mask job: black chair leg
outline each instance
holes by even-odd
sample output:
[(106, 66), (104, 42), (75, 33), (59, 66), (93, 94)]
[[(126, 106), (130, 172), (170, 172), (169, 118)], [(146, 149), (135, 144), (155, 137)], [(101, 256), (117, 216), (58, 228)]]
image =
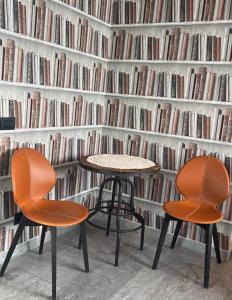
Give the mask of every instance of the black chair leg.
[(116, 222), (117, 238), (116, 245), (115, 262), (115, 266), (118, 266), (119, 259), (120, 245), (120, 216), (119, 218), (121, 205), (122, 193), (122, 183), (120, 179), (118, 182), (119, 187), (118, 198), (118, 204), (116, 218)]
[(7, 254), (6, 258), (5, 259), (0, 272), (0, 277), (2, 277), (3, 276), (11, 258), (17, 244), (20, 238), (25, 226), (26, 222), (26, 218), (23, 216), (21, 219), (18, 227), (12, 242)]
[(107, 228), (106, 232), (106, 236), (109, 236), (111, 221), (111, 217), (112, 211), (114, 207), (115, 198), (116, 194), (117, 181), (116, 178), (113, 182), (113, 186), (112, 195), (111, 205), (108, 213)]
[(182, 223), (182, 221), (180, 220), (178, 220), (176, 226), (173, 238), (171, 244), (171, 249), (174, 249), (178, 236)]
[(52, 265), (52, 300), (55, 300), (56, 298), (56, 239), (57, 231), (56, 227), (50, 227), (51, 235), (51, 247)]
[(166, 213), (163, 221), (163, 225), (161, 231), (161, 232), (158, 244), (155, 256), (153, 263), (152, 269), (156, 269), (158, 264), (161, 253), (165, 239), (168, 227), (170, 220), (169, 214), (168, 216)]
[(218, 264), (219, 263), (221, 263), (221, 259), (220, 250), (218, 236), (217, 228), (216, 224), (213, 224), (213, 236), (215, 251)]
[(79, 236), (78, 245), (78, 249), (81, 249), (82, 244), (81, 237), (81, 230), (80, 228)]
[(47, 226), (42, 226), (42, 230), (40, 242), (39, 253), (39, 255), (41, 255), (43, 251), (44, 242), (47, 229)]
[(204, 276), (204, 287), (207, 288), (208, 288), (209, 284), (210, 264), (211, 254), (211, 247), (213, 232), (213, 224), (209, 224), (211, 225), (207, 225), (206, 230), (206, 240), (205, 255), (205, 259)]
[(87, 246), (86, 233), (85, 222), (83, 222), (80, 224), (81, 234), (81, 239), (83, 250), (83, 254), (85, 267), (85, 271), (88, 272), (89, 272), (89, 268), (88, 253)]
[[(79, 238), (78, 245), (78, 249), (81, 249), (82, 244), (81, 237), (81, 230), (80, 228)], [(87, 221), (89, 219), (97, 213), (97, 210), (93, 210), (95, 211), (92, 211), (89, 215)]]
[(144, 237), (145, 229), (145, 225), (144, 218), (141, 222), (142, 227), (141, 229), (141, 233), (140, 248), (141, 252), (143, 250), (144, 242)]

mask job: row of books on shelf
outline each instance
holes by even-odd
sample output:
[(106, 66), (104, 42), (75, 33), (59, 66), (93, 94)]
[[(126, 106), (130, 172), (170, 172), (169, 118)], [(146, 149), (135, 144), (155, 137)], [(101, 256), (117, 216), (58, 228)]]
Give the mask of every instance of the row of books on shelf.
[(80, 156), (94, 154), (99, 153), (100, 149), (100, 142), (101, 136), (95, 131), (87, 132), (85, 136), (81, 138), (75, 137), (67, 137), (58, 132), (50, 136), (49, 141), (45, 140), (44, 142), (32, 141), (33, 140), (21, 142), (13, 140), (9, 137), (5, 136), (1, 139), (0, 146), (0, 176), (6, 176), (10, 174), (10, 164), (12, 157), (13, 153), (19, 148), (33, 148), (45, 155), (52, 165), (57, 165), (65, 163), (79, 160)]
[(112, 71), (112, 87), (109, 92), (114, 93), (118, 92), (124, 94), (129, 94), (133, 95), (162, 97), (181, 98), (197, 100), (222, 101), (232, 101), (232, 94), (230, 91), (229, 87), (232, 81), (232, 77), (229, 73), (225, 73), (209, 71), (206, 67), (194, 68), (187, 68), (184, 73), (158, 71), (153, 68), (148, 68), (147, 64), (139, 66), (132, 66), (131, 73), (119, 72), (119, 85), (117, 79), (117, 73)]
[[(183, 222), (180, 231), (179, 236), (192, 240), (199, 241), (197, 242), (205, 243), (205, 231), (201, 227), (196, 225), (197, 224)], [(143, 216), (145, 221), (145, 225), (156, 229), (161, 230), (163, 221), (163, 215), (154, 211), (144, 209), (144, 206), (141, 207), (138, 203), (136, 206), (136, 212)], [(230, 252), (231, 249), (231, 241), (230, 236), (225, 234), (221, 232), (218, 232), (219, 238), (219, 242), (220, 248)], [(90, 194), (85, 196), (82, 202), (88, 209), (95, 207), (97, 199), (96, 196)], [(174, 234), (176, 222), (171, 221), (168, 228), (168, 233)], [(134, 216), (127, 215), (125, 218), (131, 221), (138, 222), (138, 221)]]
[(50, 99), (47, 97), (42, 96), (40, 92), (34, 91), (31, 93), (24, 93), (23, 99), (18, 99), (15, 97), (0, 97), (0, 117), (15, 117), (16, 123), (16, 128), (34, 128), (55, 127), (72, 126), (95, 125), (103, 124), (104, 114), (103, 105), (87, 101), (80, 95), (71, 97), (73, 99), (64, 99), (60, 100), (56, 99)]
[(99, 185), (99, 176), (95, 173), (90, 172), (86, 170), (82, 169), (78, 166), (74, 166), (71, 168), (66, 169), (64, 175), (60, 176), (60, 174), (57, 179), (55, 187), (49, 193), (48, 197), (52, 200), (56, 200), (63, 199), (67, 197), (71, 197), (74, 196), (83, 191), (91, 189)]
[(66, 47), (105, 58), (109, 58), (110, 52), (110, 38), (103, 34), (101, 31), (97, 30), (90, 26), (88, 20), (76, 17), (75, 22), (72, 22), (69, 17), (67, 17), (62, 14), (57, 14), (51, 9), (47, 7), (46, 1), (40, 0), (36, 4), (34, 0), (30, 0), (25, 4), (17, 0), (1, 0), (0, 5), (0, 28), (8, 30), (25, 35), (48, 42), (54, 43)]
[(152, 23), (169, 22), (180, 22), (203, 21), (227, 20), (232, 18), (232, 5), (230, 0), (170, 0), (146, 0), (142, 1), (138, 0), (129, 0), (125, 1), (121, 0), (115, 0), (111, 1), (103, 0), (93, 0), (89, 1), (77, 0), (58, 0), (60, 1), (84, 11), (106, 22), (116, 24)]
[(114, 1), (100, 0), (91, 0), (87, 1), (79, 0), (58, 0), (61, 2), (76, 8), (89, 14), (103, 21), (108, 23), (112, 23), (112, 11), (113, 7), (112, 7), (115, 0)]
[(125, 154), (134, 156), (138, 156), (149, 159), (159, 164), (163, 170), (177, 171), (190, 159), (197, 156), (210, 155), (215, 157), (222, 161), (225, 165), (231, 178), (232, 178), (232, 157), (228, 154), (224, 153), (212, 152), (201, 147), (195, 143), (184, 143), (180, 142), (175, 146), (170, 146), (156, 142), (150, 142), (139, 135), (132, 136), (127, 134), (123, 138), (119, 138), (109, 135), (102, 135), (94, 131), (86, 133), (85, 137), (80, 138), (68, 137), (58, 132), (50, 136), (49, 142), (19, 142), (9, 137), (3, 137), (0, 142), (0, 161), (1, 169), (0, 176), (5, 176), (10, 174), (10, 162), (13, 154), (16, 149), (24, 147), (29, 147), (34, 148), (44, 154), (53, 165), (57, 165), (69, 162), (76, 162), (82, 156), (102, 153)]
[(4, 46), (1, 39), (0, 44), (0, 78), (5, 81), (22, 82), (31, 84), (35, 84), (67, 88), (79, 89), (97, 91), (104, 91), (106, 82), (106, 69), (99, 63), (93, 63), (93, 67), (89, 68), (77, 62), (74, 62), (67, 57), (65, 53), (54, 53), (51, 60), (43, 56), (38, 55), (33, 52), (26, 52), (21, 48), (16, 46), (14, 40), (7, 39)]
[(25, 93), (24, 102), (11, 97), (0, 97), (0, 117), (16, 117), (16, 128), (32, 128), (53, 127), (72, 126), (95, 125), (104, 124), (108, 126), (129, 128), (176, 135), (190, 136), (200, 138), (231, 142), (232, 129), (231, 125), (232, 119), (232, 112), (230, 108), (224, 112), (220, 109), (215, 108), (213, 115), (202, 114), (190, 111), (184, 111), (175, 107), (169, 103), (160, 104), (155, 102), (153, 110), (147, 108), (134, 105), (128, 105), (116, 99), (108, 100), (106, 109), (106, 113), (104, 113), (103, 105), (84, 100), (82, 96), (73, 97), (71, 104), (64, 101), (50, 99), (41, 96), (40, 92)]
[(150, 110), (146, 108), (135, 105), (129, 105), (122, 103), (117, 99), (113, 99), (108, 101), (106, 112), (105, 124), (109, 126), (129, 128), (167, 134), (187, 136), (198, 138), (208, 139), (227, 142), (231, 142), (232, 136), (232, 109), (227, 109), (224, 113), (221, 109), (215, 108), (213, 115), (208, 113), (199, 113), (194, 111), (184, 110), (174, 107), (169, 103), (160, 104), (155, 102), (153, 110)]
[(214, 1), (206, 0), (195, 0), (197, 1), (189, 0), (151, 0), (141, 1), (137, 0), (125, 1), (118, 0), (114, 1), (113, 10), (113, 23), (116, 24), (150, 23), (171, 22), (181, 22), (222, 20), (223, 19), (227, 20), (232, 18), (231, 3), (229, 0), (212, 0)]
[(185, 143), (179, 142), (176, 147), (172, 146), (165, 145), (158, 142), (151, 142), (144, 138), (139, 135), (134, 135), (134, 136), (126, 134), (123, 138), (118, 138), (113, 136), (105, 135), (101, 136), (101, 144), (100, 148), (102, 153), (124, 154), (146, 158), (151, 160), (159, 164), (164, 171), (177, 171), (189, 160), (197, 156), (203, 156), (208, 155), (213, 156), (220, 160), (226, 167), (230, 178), (232, 178), (232, 158), (230, 153), (226, 154), (222, 152), (213, 152), (203, 148), (195, 143)]
[(163, 97), (184, 98), (199, 100), (228, 101), (232, 101), (232, 93), (229, 87), (232, 82), (232, 76), (228, 73), (218, 73), (210, 71), (205, 67), (195, 68), (188, 68), (184, 74), (158, 71), (145, 65), (137, 66), (132, 66), (130, 73), (114, 70), (108, 70), (103, 67), (101, 63), (95, 63), (89, 68), (68, 58), (65, 53), (54, 54), (52, 61), (44, 57), (31, 52), (24, 53), (24, 50), (16, 46), (14, 41), (7, 39), (5, 45), (0, 46), (0, 79), (6, 81), (21, 82), (67, 88), (79, 89), (92, 91), (114, 93)]
[(193, 34), (186, 32), (181, 32), (180, 28), (176, 28), (171, 31), (164, 30), (161, 38), (153, 36), (126, 34), (125, 30), (114, 32), (113, 39), (104, 35), (99, 31), (90, 26), (88, 20), (77, 17), (76, 23), (73, 23), (65, 17), (56, 13), (46, 6), (46, 1), (40, 0), (37, 5), (31, 1), (25, 5), (19, 1), (14, 0), (13, 6), (11, 1), (6, 1), (0, 8), (0, 28), (5, 29), (33, 37), (42, 40), (60, 45), (105, 58), (122, 59), (175, 60), (229, 61), (232, 59), (231, 54), (232, 36), (230, 28), (226, 28), (224, 37), (220, 36), (203, 34), (199, 33)]
[(118, 99), (108, 100), (106, 115), (104, 116), (103, 105), (85, 101), (82, 96), (73, 97), (73, 102), (70, 104), (64, 101), (54, 100), (49, 100), (45, 97), (41, 97), (40, 92), (33, 92), (32, 95), (25, 93), (25, 98), (23, 102), (13, 98), (1, 97), (0, 102), (0, 117), (16, 117), (16, 128), (32, 128), (70, 126), (95, 125), (104, 124), (116, 127), (122, 127), (173, 134), (218, 140), (230, 142), (232, 133), (231, 124), (231, 110), (227, 109), (224, 114), (220, 109), (215, 109), (213, 117), (188, 111), (182, 111), (177, 108), (173, 108), (171, 104), (165, 104), (161, 105), (156, 103), (153, 110), (133, 105), (127, 105), (119, 101)]
[(199, 61), (231, 61), (232, 57), (232, 32), (230, 28), (226, 28), (224, 36), (201, 33), (195, 33), (191, 34), (188, 32), (182, 31), (178, 27), (171, 30), (164, 29), (161, 37), (146, 35), (136, 35), (128, 33), (124, 30), (114, 31), (112, 43), (112, 51), (111, 58), (116, 59), (158, 60)]

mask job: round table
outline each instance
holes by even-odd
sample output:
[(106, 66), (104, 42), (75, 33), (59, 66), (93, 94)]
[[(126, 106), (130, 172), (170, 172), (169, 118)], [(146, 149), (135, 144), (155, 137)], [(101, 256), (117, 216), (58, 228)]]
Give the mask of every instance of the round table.
[[(141, 228), (140, 250), (143, 250), (145, 225), (143, 217), (135, 211), (134, 202), (134, 187), (132, 182), (127, 176), (150, 175), (158, 173), (160, 169), (159, 165), (149, 160), (134, 156), (114, 154), (98, 154), (100, 155), (84, 156), (80, 158), (80, 165), (81, 167), (90, 171), (106, 175), (106, 177), (101, 184), (98, 197), (97, 202), (94, 208), (90, 209), (90, 213), (88, 219), (88, 223), (100, 229), (106, 230), (106, 236), (108, 236), (110, 231), (117, 233), (116, 251), (115, 258), (115, 266), (118, 266), (120, 243), (120, 233), (135, 231)], [(129, 215), (133, 216), (139, 221), (140, 225), (139, 227), (124, 230), (120, 229), (120, 217), (124, 217)], [(103, 227), (90, 221), (90, 218), (99, 212), (101, 212), (108, 215), (107, 226)], [(102, 197), (105, 184), (109, 182), (113, 182), (112, 196), (111, 200), (102, 201)], [(130, 199), (128, 203), (122, 200), (122, 182), (126, 182), (130, 187)], [(116, 217), (116, 229), (111, 229), (111, 217), (112, 215)], [(81, 237), (80, 235), (79, 244), (79, 249), (81, 246)], [(118, 190), (117, 201), (116, 198), (117, 188)]]

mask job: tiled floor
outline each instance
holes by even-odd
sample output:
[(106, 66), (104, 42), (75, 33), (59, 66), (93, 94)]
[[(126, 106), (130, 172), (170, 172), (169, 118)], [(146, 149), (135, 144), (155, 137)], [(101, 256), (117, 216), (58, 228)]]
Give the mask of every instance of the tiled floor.
[[(102, 300), (107, 299), (118, 300), (125, 299), (130, 300), (173, 299), (232, 299), (232, 263), (225, 262), (220, 265), (216, 264), (216, 259), (212, 257), (210, 286), (207, 290), (202, 287), (203, 277), (203, 267), (204, 255), (178, 246), (173, 250), (166, 246), (161, 256), (160, 263), (156, 271), (151, 269), (154, 253), (154, 248), (158, 242), (146, 236), (144, 251), (138, 251), (139, 235), (135, 233), (123, 234), (119, 268), (114, 267), (115, 234), (111, 234), (108, 239), (103, 232), (88, 226), (88, 243), (90, 267), (90, 273), (83, 272), (83, 264), (82, 251), (77, 249), (77, 228), (60, 237), (58, 241), (57, 270), (57, 281), (58, 299), (89, 299)], [(0, 300), (11, 299), (51, 299), (51, 275), (50, 242), (45, 247), (43, 256), (38, 256), (37, 251), (32, 251), (12, 260), (5, 274), (4, 278), (0, 278)]]

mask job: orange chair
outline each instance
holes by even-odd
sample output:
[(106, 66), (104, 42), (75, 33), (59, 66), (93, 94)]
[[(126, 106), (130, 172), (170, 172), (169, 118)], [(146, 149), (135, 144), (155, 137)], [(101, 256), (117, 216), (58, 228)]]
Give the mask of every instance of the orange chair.
[(80, 224), (83, 247), (83, 251), (85, 267), (85, 272), (89, 271), (88, 255), (87, 248), (85, 228), (85, 221), (88, 216), (88, 211), (84, 206), (68, 201), (51, 201), (45, 198), (47, 194), (55, 184), (56, 180), (56, 175), (54, 170), (47, 159), (40, 153), (32, 149), (19, 149), (14, 154), (12, 160), (12, 186), (15, 201), (22, 211), (22, 216), (19, 225), (0, 272), (0, 276), (3, 276), (12, 255), (19, 239), (25, 226), (42, 225), (50, 228), (51, 234), (52, 269), (52, 299), (56, 299), (56, 227), (65, 227)]
[(187, 162), (180, 170), (176, 178), (176, 186), (178, 190), (183, 196), (185, 200), (177, 201), (169, 201), (164, 204), (163, 208), (165, 212), (165, 215), (161, 232), (152, 268), (156, 270), (170, 220), (178, 221), (177, 222), (171, 246), (172, 250), (174, 248), (182, 222), (191, 222), (197, 224), (206, 230), (205, 264), (204, 273), (204, 287), (208, 289), (209, 281), (210, 263), (212, 236), (214, 241), (217, 262), (221, 263), (218, 237), (216, 223), (220, 222), (223, 218), (223, 216), (217, 207), (220, 204), (228, 197), (230, 188), (229, 176), (225, 167), (219, 160), (209, 156), (202, 157), (197, 157)]

